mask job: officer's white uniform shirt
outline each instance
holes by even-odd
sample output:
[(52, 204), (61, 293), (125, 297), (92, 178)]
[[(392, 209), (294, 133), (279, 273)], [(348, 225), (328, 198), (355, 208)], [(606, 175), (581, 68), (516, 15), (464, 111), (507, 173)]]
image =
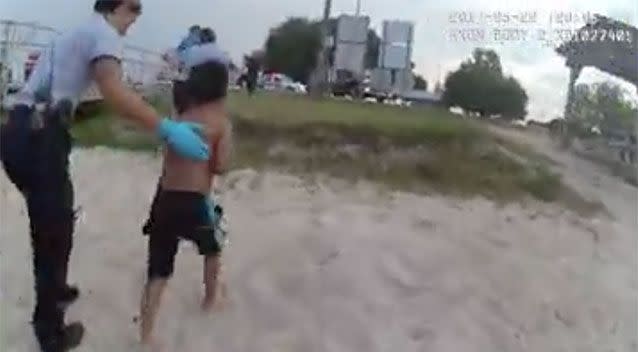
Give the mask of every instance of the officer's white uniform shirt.
[[(65, 99), (69, 99), (76, 105), (92, 82), (91, 65), (98, 58), (111, 57), (121, 61), (123, 56), (123, 37), (106, 20), (102, 15), (94, 14), (87, 22), (75, 29), (56, 38), (51, 48), (41, 55), (33, 72), (23, 90), (23, 96), (32, 103), (36, 93), (48, 95), (50, 77), (53, 76), (53, 84), (50, 91), (53, 103)], [(53, 74), (51, 75), (51, 65), (53, 65)], [(53, 58), (51, 61), (51, 52), (53, 52)]]

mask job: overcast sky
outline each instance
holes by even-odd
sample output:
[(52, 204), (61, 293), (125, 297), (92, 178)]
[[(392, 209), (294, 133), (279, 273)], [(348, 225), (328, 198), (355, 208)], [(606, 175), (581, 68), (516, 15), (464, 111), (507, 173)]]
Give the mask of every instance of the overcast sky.
[[(563, 60), (536, 38), (540, 30), (577, 28), (580, 23), (564, 24), (550, 24), (550, 13), (570, 11), (577, 14), (598, 13), (638, 26), (638, 7), (636, 0), (448, 0), (442, 1), (410, 0), (362, 0), (362, 13), (370, 16), (373, 28), (379, 30), (384, 19), (399, 19), (412, 21), (416, 24), (413, 60), (417, 71), (425, 76), (431, 87), (449, 71), (454, 69), (469, 56), (473, 48), (478, 46), (494, 48), (499, 54), (505, 71), (519, 79), (530, 96), (530, 118), (546, 120), (561, 114), (565, 101), (568, 73)], [(221, 45), (238, 61), (243, 53), (262, 47), (269, 28), (291, 16), (321, 17), (324, 0), (145, 0), (143, 15), (129, 33), (128, 42), (154, 50), (162, 50), (175, 45), (191, 23), (195, 23), (212, 27), (217, 33)], [(0, 17), (25, 21), (34, 21), (63, 30), (82, 22), (91, 12), (93, 0), (0, 0)], [(505, 40), (500, 43), (469, 38), (454, 41), (449, 34), (480, 28), (486, 30), (486, 36), (491, 37), (493, 25), (453, 23), (450, 16), (456, 13), (472, 13), (478, 21), (481, 12), (490, 13), (497, 11), (508, 15), (536, 12), (536, 19), (526, 26), (513, 20), (499, 28), (529, 29), (526, 41)], [(586, 69), (578, 82), (595, 82), (609, 79), (623, 84), (637, 98), (635, 87), (593, 69)], [(354, 12), (356, 0), (333, 0), (333, 15)]]

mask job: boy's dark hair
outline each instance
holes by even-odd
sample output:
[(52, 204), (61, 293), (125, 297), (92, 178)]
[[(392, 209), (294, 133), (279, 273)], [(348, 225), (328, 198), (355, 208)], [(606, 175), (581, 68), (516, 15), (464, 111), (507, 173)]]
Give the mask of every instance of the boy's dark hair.
[(190, 70), (188, 79), (184, 81), (175, 81), (173, 87), (173, 98), (175, 107), (178, 113), (181, 114), (191, 107), (198, 106), (203, 104), (215, 102), (226, 97), (229, 77), (228, 76), (228, 70), (225, 64), (215, 61), (209, 61), (194, 67)]
[(94, 11), (101, 14), (108, 14), (113, 12), (124, 2), (121, 0), (96, 0), (94, 6)]

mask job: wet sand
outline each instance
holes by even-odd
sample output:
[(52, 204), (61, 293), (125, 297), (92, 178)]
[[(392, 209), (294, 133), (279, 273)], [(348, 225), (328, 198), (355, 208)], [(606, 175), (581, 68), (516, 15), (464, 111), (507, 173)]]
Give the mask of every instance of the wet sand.
[[(224, 255), (231, 302), (221, 312), (205, 315), (198, 310), (201, 293), (201, 259), (190, 245), (184, 243), (177, 260), (175, 276), (167, 290), (157, 331), (169, 351), (220, 351), (229, 352), (274, 351), (327, 352), (350, 351), (637, 351), (638, 309), (636, 190), (578, 161), (564, 164), (561, 171), (589, 197), (601, 199), (612, 214), (584, 218), (556, 206), (531, 202), (501, 206), (484, 199), (464, 200), (444, 197), (385, 192), (368, 183), (350, 184), (322, 177), (311, 181), (272, 172), (236, 171), (226, 177), (221, 188), (231, 227), (231, 246)], [(137, 308), (145, 274), (146, 242), (139, 229), (146, 215), (159, 170), (159, 160), (146, 155), (100, 149), (74, 151), (72, 158), (77, 204), (83, 208), (76, 234), (69, 278), (84, 290), (81, 299), (69, 309), (68, 320), (83, 320), (88, 330), (85, 342), (77, 351), (137, 351)], [(22, 200), (4, 174), (0, 172), (0, 254), (2, 334), (2, 352), (36, 351), (29, 323), (33, 301), (31, 265), (27, 220)]]

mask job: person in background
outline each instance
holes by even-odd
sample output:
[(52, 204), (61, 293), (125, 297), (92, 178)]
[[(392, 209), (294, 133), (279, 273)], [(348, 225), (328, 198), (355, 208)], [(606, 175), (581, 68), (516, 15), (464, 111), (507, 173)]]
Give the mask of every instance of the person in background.
[(198, 25), (194, 25), (189, 28), (188, 35), (181, 41), (177, 48), (177, 52), (181, 52), (192, 46), (197, 45), (201, 43), (201, 34), (202, 28)]
[[(202, 28), (198, 26), (191, 27), (190, 33), (197, 36), (197, 39), (189, 40), (185, 40), (181, 42), (177, 49), (171, 50), (165, 54), (166, 59), (165, 60), (172, 68), (178, 77), (183, 75), (187, 68), (184, 67), (184, 63), (188, 60), (189, 49), (196, 47), (206, 47), (206, 44), (214, 44), (217, 38), (215, 32), (209, 28)], [(179, 107), (186, 106), (183, 90), (184, 80), (180, 79), (173, 79), (173, 105), (177, 108), (176, 112), (181, 114)], [(185, 41), (191, 46), (184, 45)]]
[(69, 129), (73, 113), (82, 95), (92, 82), (96, 83), (106, 103), (116, 111), (115, 115), (135, 122), (164, 141), (173, 153), (190, 160), (207, 161), (209, 157), (209, 148), (199, 135), (202, 126), (189, 122), (179, 121), (161, 116), (137, 94), (122, 82), (123, 38), (131, 26), (143, 12), (140, 0), (98, 0), (94, 2), (94, 14), (85, 23), (55, 39), (49, 51), (41, 55), (26, 85), (18, 95), (16, 104), (10, 109), (8, 121), (0, 127), (0, 157), (5, 173), (25, 198), (29, 218), (35, 285), (35, 308), (32, 315), (32, 325), (41, 350), (45, 352), (62, 352), (79, 346), (84, 335), (84, 325), (78, 321), (67, 325), (64, 318), (66, 308), (80, 296), (80, 289), (67, 283), (68, 264), (72, 248), (75, 218), (73, 185), (69, 172), (69, 155), (72, 145)]
[(246, 87), (249, 95), (253, 95), (257, 87), (257, 83), (259, 74), (259, 65), (257, 61), (254, 57), (249, 57), (246, 61), (246, 66), (247, 70), (246, 75)]
[(201, 42), (200, 41), (201, 44), (212, 43), (216, 43), (216, 34), (211, 28), (205, 27), (207, 28), (202, 29), (200, 38)]

